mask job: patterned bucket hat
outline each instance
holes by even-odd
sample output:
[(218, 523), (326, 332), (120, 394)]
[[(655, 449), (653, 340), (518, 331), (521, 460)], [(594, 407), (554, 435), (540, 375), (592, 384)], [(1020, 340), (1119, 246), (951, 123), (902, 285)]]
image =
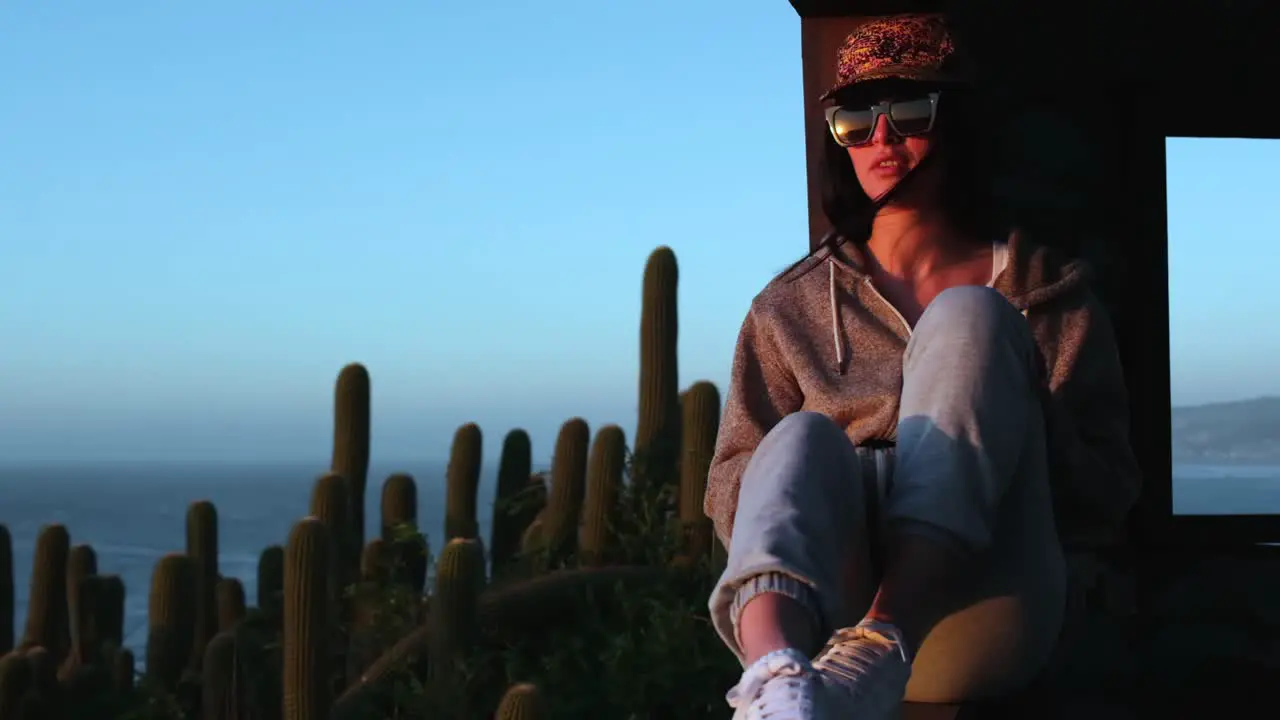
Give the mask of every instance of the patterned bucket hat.
[(945, 15), (913, 13), (878, 17), (865, 22), (849, 35), (837, 53), (837, 83), (819, 98), (824, 101), (849, 88), (869, 81), (893, 79), (953, 85), (970, 84), (973, 79), (971, 60), (958, 43)]

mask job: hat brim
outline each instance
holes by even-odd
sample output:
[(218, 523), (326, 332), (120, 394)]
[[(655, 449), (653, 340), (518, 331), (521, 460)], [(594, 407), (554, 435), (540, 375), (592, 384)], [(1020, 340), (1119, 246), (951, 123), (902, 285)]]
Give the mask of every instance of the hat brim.
[(833, 86), (818, 98), (820, 102), (824, 102), (845, 91), (868, 84), (890, 81), (901, 81), (930, 84), (942, 87), (959, 87), (971, 84), (971, 79), (950, 73), (927, 70), (918, 67), (902, 66), (888, 66), (864, 74)]

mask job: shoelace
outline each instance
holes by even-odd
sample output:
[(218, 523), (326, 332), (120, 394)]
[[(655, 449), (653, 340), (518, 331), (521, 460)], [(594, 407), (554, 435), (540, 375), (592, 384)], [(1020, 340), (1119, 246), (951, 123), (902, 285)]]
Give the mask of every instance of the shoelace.
[(808, 659), (792, 648), (773, 652), (761, 657), (746, 670), (738, 684), (728, 691), (726, 698), (730, 707), (736, 709), (754, 705), (762, 717), (776, 718), (780, 720), (788, 720), (787, 716), (777, 714), (784, 710), (795, 711), (797, 719), (812, 716), (811, 666)]
[(887, 654), (898, 651), (904, 663), (910, 663), (904, 642), (899, 631), (895, 628), (875, 623), (865, 623), (854, 627), (841, 629), (835, 633), (814, 664), (815, 668), (828, 675), (834, 676), (849, 686), (855, 696), (865, 694), (868, 689), (874, 690), (878, 684), (871, 678), (877, 669), (886, 666), (882, 661)]

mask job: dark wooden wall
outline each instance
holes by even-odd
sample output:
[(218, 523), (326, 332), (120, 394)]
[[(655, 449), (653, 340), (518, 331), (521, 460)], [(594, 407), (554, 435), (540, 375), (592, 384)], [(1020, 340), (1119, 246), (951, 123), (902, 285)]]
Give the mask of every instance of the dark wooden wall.
[(1070, 250), (1087, 258), (1099, 269), (1098, 289), (1110, 306), (1125, 364), (1133, 411), (1133, 441), (1148, 481), (1133, 525), (1137, 539), (1148, 545), (1280, 543), (1280, 516), (1171, 516), (1168, 267), (1164, 142), (1167, 136), (1280, 137), (1280, 115), (1269, 109), (1280, 74), (1279, 3), (1194, 0), (1177, 6), (1127, 0), (1037, 3), (989, 0), (962, 2), (837, 2), (833, 0), (790, 0), (801, 16), (804, 109), (809, 184), (811, 244), (829, 229), (818, 203), (819, 156), (826, 132), (817, 98), (834, 80), (834, 54), (841, 41), (864, 17), (913, 10), (949, 11), (971, 39), (995, 98), (991, 111), (1016, 160), (1008, 167), (1022, 218), (1060, 236)]

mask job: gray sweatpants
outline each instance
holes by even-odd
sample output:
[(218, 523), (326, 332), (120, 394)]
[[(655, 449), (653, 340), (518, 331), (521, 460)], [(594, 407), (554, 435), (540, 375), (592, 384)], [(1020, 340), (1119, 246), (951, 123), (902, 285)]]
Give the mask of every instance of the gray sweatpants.
[(823, 414), (800, 412), (787, 416), (764, 437), (744, 472), (726, 568), (708, 603), (717, 632), (741, 661), (744, 657), (736, 633), (737, 610), (756, 593), (772, 591), (792, 596), (809, 608), (823, 635), (862, 620), (876, 592), (873, 547), (893, 534), (925, 534), (973, 557), (973, 573), (943, 601), (949, 612), (926, 636), (915, 658), (906, 700), (925, 702), (954, 702), (1006, 692), (1030, 681), (1043, 667), (1056, 642), (1063, 619), (1066, 573), (1052, 513), (1034, 343), (1024, 317), (996, 291), (983, 287), (958, 287), (945, 290), (930, 304), (916, 326), (904, 356), (904, 375), (896, 448), (856, 448), (841, 429)]

